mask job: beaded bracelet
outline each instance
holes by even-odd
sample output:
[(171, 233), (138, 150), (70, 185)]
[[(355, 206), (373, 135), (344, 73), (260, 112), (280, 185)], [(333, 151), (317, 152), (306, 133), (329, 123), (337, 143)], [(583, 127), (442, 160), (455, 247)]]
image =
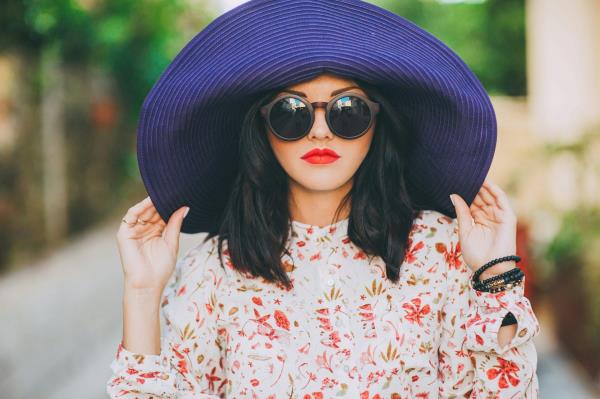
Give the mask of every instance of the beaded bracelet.
[(512, 288), (507, 285), (514, 285), (521, 282), (524, 276), (524, 274), (521, 269), (515, 268), (489, 279), (473, 283), (473, 288), (474, 288), (480, 291), (492, 292), (496, 292), (501, 291), (505, 289)]
[(504, 280), (497, 280), (488, 285), (487, 280), (482, 281), (483, 285), (476, 288), (474, 288), (480, 291), (490, 292), (494, 293), (510, 289), (516, 286), (520, 286), (523, 281), (524, 274), (519, 268), (520, 273), (514, 273), (509, 276), (504, 276)]
[[(489, 292), (490, 289), (495, 289), (513, 283), (520, 282), (524, 276), (523, 272), (520, 268), (516, 267), (501, 274), (492, 277), (482, 281), (477, 281), (473, 282), (473, 288), (481, 291), (485, 291)], [(511, 288), (510, 286), (505, 288)]]
[(474, 282), (474, 284), (478, 284), (483, 282), (486, 281), (491, 282), (497, 280), (501, 280), (504, 273), (516, 273), (519, 269), (515, 267), (501, 274), (497, 274), (487, 279), (483, 280), (478, 280)]
[(474, 282), (478, 281), (481, 274), (486, 270), (494, 265), (505, 261), (509, 261), (513, 260), (518, 263), (521, 259), (518, 255), (508, 255), (510, 256), (506, 256), (494, 259), (490, 261), (481, 267), (473, 274), (472, 278), (473, 282)]
[[(505, 272), (482, 281), (479, 280), (480, 275), (487, 269), (495, 264), (509, 260), (514, 260), (517, 262), (521, 260), (520, 256), (514, 255), (504, 257), (492, 260), (477, 270), (473, 276), (473, 288), (480, 291), (491, 292), (497, 292), (501, 290), (509, 289), (522, 283), (524, 276), (523, 271), (517, 267)], [(513, 313), (511, 311), (502, 319), (501, 326), (517, 324), (517, 321)]]

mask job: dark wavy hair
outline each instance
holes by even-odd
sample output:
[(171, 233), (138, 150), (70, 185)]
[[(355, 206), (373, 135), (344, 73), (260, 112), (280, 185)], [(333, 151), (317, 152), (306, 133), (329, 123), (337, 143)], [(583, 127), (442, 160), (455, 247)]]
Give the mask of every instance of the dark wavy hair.
[[(282, 264), (282, 255), (290, 252), (285, 248), (292, 221), (288, 206), (288, 176), (277, 160), (268, 139), (266, 125), (258, 109), (271, 100), (280, 90), (268, 91), (251, 105), (244, 117), (239, 146), (239, 167), (223, 213), (218, 231), (209, 233), (206, 240), (219, 234), (218, 245), (219, 257), (222, 265), (222, 241), (227, 240), (228, 254), (234, 268), (240, 272), (263, 278), (284, 288), (291, 289), (292, 283)], [(334, 221), (349, 202), (348, 238), (368, 255), (378, 255), (384, 260), (388, 279), (396, 283), (400, 275), (400, 266), (404, 260), (409, 233), (417, 213), (405, 184), (406, 161), (411, 141), (411, 128), (405, 117), (393, 108), (379, 87), (358, 79), (354, 79), (371, 100), (378, 102), (380, 106), (373, 138), (367, 155), (353, 176), (353, 186), (335, 211)]]

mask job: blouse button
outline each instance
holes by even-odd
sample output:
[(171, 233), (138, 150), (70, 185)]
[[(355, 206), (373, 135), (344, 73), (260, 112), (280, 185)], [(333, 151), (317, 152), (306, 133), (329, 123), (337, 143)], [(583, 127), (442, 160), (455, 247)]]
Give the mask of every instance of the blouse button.
[(327, 285), (329, 286), (333, 286), (334, 284), (334, 280), (332, 279), (328, 279), (327, 281)]

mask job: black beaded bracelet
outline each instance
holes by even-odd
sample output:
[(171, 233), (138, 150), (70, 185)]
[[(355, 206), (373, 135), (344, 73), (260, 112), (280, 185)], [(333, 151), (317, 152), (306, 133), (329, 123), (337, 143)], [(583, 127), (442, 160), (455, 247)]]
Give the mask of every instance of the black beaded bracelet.
[(501, 326), (511, 325), (513, 324), (517, 324), (517, 321), (513, 313), (511, 312), (509, 312), (504, 318), (501, 324)]
[(510, 261), (515, 260), (513, 261), (518, 262), (522, 259), (517, 255), (508, 255), (510, 256), (506, 256), (494, 259), (490, 261), (481, 267), (473, 274), (472, 279), (474, 283), (479, 280), (480, 275), (486, 270), (496, 264), (506, 261)]
[(520, 268), (516, 267), (501, 274), (492, 277), (482, 281), (477, 281), (473, 282), (473, 288), (482, 291), (487, 291), (491, 288), (494, 288), (505, 285), (518, 282), (524, 277), (524, 272)]
[(500, 279), (494, 279), (494, 281), (485, 280), (476, 284), (474, 284), (473, 288), (479, 291), (496, 293), (502, 291), (513, 288), (515, 286), (519, 285), (523, 282), (524, 274), (520, 268), (514, 268), (509, 271), (499, 275)]
[(487, 279), (483, 280), (478, 280), (474, 282), (476, 283), (489, 282), (493, 282), (497, 280), (501, 280), (502, 279), (504, 275), (509, 275), (513, 273), (519, 273), (519, 270), (521, 270), (517, 268), (513, 268), (501, 274), (495, 275)]

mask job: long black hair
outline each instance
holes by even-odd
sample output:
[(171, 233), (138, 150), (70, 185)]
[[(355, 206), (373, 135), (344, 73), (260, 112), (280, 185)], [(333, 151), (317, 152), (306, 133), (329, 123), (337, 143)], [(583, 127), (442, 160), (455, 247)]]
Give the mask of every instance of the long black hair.
[[(244, 117), (239, 144), (239, 167), (217, 232), (208, 233), (207, 240), (218, 234), (218, 252), (222, 264), (222, 243), (227, 240), (228, 253), (233, 267), (241, 273), (263, 278), (284, 288), (292, 289), (291, 281), (282, 264), (282, 255), (287, 252), (286, 245), (291, 224), (291, 218), (288, 206), (288, 176), (275, 157), (267, 136), (266, 124), (258, 109), (273, 98), (281, 90), (271, 90), (252, 103)], [(348, 238), (368, 255), (378, 255), (384, 260), (388, 279), (394, 282), (398, 281), (410, 231), (417, 213), (405, 184), (406, 161), (411, 141), (411, 128), (404, 115), (393, 108), (379, 87), (358, 79), (354, 79), (370, 99), (381, 104), (373, 137), (368, 153), (354, 175), (352, 188), (340, 203), (335, 213), (335, 221), (342, 209), (349, 205)]]

